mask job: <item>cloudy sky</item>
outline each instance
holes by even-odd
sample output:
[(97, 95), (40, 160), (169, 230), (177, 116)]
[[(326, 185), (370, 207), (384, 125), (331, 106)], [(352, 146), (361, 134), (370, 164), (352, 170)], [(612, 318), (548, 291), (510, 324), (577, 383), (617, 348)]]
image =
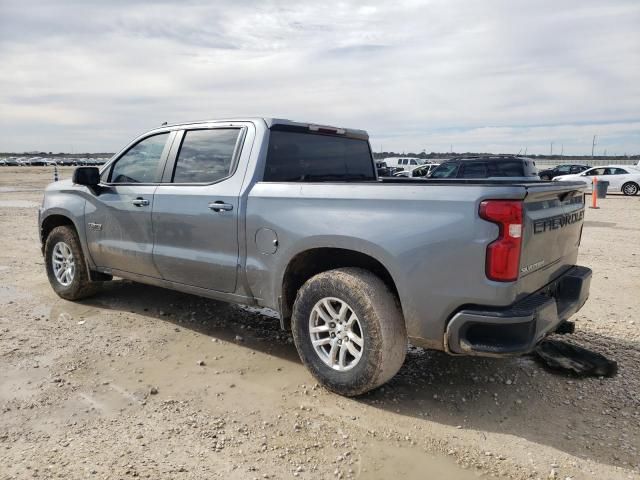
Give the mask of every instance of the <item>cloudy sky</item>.
[(474, 151), (548, 153), (553, 140), (555, 153), (590, 154), (592, 135), (599, 135), (596, 152), (613, 154), (640, 153), (640, 1), (636, 0), (466, 0), (404, 0), (374, 2), (213, 0), (205, 1), (60, 1), (0, 0), (0, 151), (115, 151), (141, 132), (167, 122), (249, 115), (273, 116), (369, 130), (374, 150), (419, 151)]

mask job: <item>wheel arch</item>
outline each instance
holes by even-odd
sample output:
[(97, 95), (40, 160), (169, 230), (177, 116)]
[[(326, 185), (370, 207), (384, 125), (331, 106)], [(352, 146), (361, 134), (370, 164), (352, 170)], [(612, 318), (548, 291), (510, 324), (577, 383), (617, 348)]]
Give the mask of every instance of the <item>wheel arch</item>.
[(69, 226), (73, 227), (77, 234), (79, 235), (78, 229), (72, 219), (67, 215), (59, 213), (54, 213), (47, 216), (41, 221), (40, 228), (40, 233), (41, 249), (43, 254), (46, 241), (48, 236), (53, 229), (60, 226)]
[(94, 266), (85, 239), (85, 231), (81, 229), (74, 219), (72, 213), (62, 209), (52, 209), (47, 215), (42, 217), (40, 221), (40, 226), (39, 230), (41, 243), (41, 249), (43, 256), (45, 253), (45, 247), (47, 238), (51, 231), (57, 227), (62, 226), (69, 226), (73, 228), (77, 234), (82, 251), (84, 256), (85, 264), (90, 273), (93, 280), (97, 279), (93, 270)]
[(350, 267), (362, 268), (371, 272), (380, 278), (396, 298), (402, 312), (402, 307), (396, 283), (390, 272), (381, 261), (369, 254), (347, 248), (331, 247), (315, 247), (299, 252), (291, 258), (283, 272), (280, 295), (278, 300), (282, 326), (286, 330), (290, 329), (290, 321), (297, 292), (308, 279), (319, 273), (337, 268)]

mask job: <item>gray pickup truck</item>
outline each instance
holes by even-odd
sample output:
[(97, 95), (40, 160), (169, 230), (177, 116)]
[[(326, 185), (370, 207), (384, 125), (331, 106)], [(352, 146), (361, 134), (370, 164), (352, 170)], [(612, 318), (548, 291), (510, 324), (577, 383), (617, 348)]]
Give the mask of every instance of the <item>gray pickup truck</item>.
[(230, 302), (267, 307), (279, 311), (282, 329), (291, 329), (300, 358), (322, 385), (342, 395), (359, 395), (392, 379), (404, 361), (408, 343), (457, 355), (509, 356), (530, 352), (542, 338), (579, 310), (588, 297), (591, 270), (576, 265), (584, 214), (584, 183), (524, 181), (378, 179), (366, 132), (267, 118), (249, 118), (162, 126), (135, 139), (101, 168), (79, 167), (71, 180), (52, 183), (46, 190), (39, 214), (39, 227), (48, 278), (56, 294), (73, 301), (94, 293), (99, 284), (115, 276)]

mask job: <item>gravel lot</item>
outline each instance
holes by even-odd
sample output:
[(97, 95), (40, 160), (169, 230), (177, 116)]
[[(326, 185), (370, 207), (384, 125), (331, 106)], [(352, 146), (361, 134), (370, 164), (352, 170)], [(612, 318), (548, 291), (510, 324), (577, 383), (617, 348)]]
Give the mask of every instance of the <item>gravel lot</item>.
[[(587, 210), (579, 262), (594, 269), (590, 300), (576, 317), (576, 334), (562, 337), (619, 361), (619, 374), (612, 379), (581, 378), (550, 373), (529, 357), (502, 360), (462, 358), (411, 348), (404, 366), (393, 382), (359, 399), (345, 399), (322, 390), (302, 367), (289, 334), (279, 330), (278, 320), (263, 312), (120, 280), (110, 283), (99, 295), (77, 304), (59, 299), (48, 286), (37, 235), (37, 210), (44, 186), (52, 179), (52, 169), (43, 167), (0, 169), (0, 478), (199, 478), (250, 479), (254, 478), (467, 479), (481, 477), (583, 479), (640, 478), (640, 219), (640, 197), (609, 196), (598, 210)], [(69, 177), (73, 169), (64, 169), (60, 176)]]

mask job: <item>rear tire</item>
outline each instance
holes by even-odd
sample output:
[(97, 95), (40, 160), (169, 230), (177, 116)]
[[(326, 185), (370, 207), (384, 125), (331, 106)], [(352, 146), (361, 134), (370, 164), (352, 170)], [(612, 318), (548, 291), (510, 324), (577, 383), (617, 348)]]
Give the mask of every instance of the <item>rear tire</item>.
[(622, 185), (622, 193), (627, 196), (635, 196), (638, 192), (640, 188), (639, 187), (635, 182), (628, 182)]
[(293, 308), (292, 327), (295, 345), (304, 364), (321, 384), (330, 390), (341, 395), (352, 396), (363, 394), (389, 381), (403, 365), (407, 349), (407, 336), (404, 321), (397, 298), (379, 277), (364, 269), (348, 267), (327, 271), (316, 275), (307, 281), (299, 291)]
[(71, 300), (78, 300), (93, 295), (97, 289), (97, 285), (91, 282), (78, 236), (74, 228), (69, 226), (60, 226), (55, 228), (49, 233), (45, 245), (45, 261), (47, 274), (50, 284), (57, 295), (64, 299)]

